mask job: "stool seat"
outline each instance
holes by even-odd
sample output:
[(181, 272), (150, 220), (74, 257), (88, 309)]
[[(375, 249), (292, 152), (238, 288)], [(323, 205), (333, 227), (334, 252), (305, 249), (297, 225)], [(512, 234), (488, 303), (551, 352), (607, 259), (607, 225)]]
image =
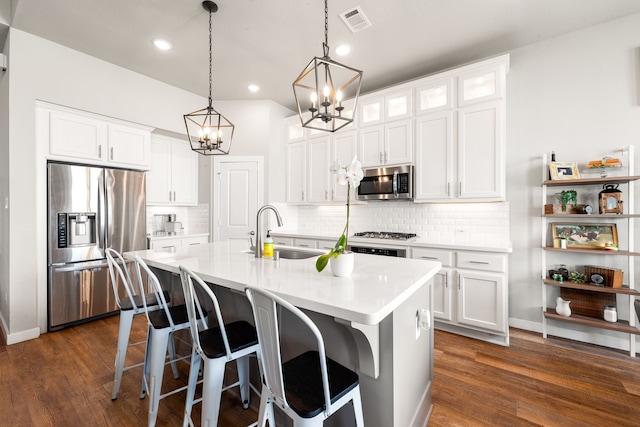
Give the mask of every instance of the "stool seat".
[[(146, 301), (147, 307), (158, 306), (159, 303), (154, 293), (144, 294), (145, 301), (143, 303), (143, 296), (139, 295), (139, 294), (123, 300), (121, 302), (120, 309), (121, 311), (136, 310), (143, 310), (144, 305)], [(166, 301), (170, 304), (170, 297), (167, 291), (163, 292)]]
[(168, 310), (159, 310), (148, 313), (148, 320), (154, 329), (162, 329), (171, 327), (171, 324), (167, 315), (167, 311), (168, 311), (175, 325), (180, 324), (184, 324), (189, 322), (186, 305), (180, 305), (168, 307)]
[[(235, 352), (258, 344), (257, 334), (255, 329), (252, 325), (245, 321), (237, 321), (225, 325), (226, 332), (231, 352)], [(219, 327), (216, 327), (199, 332), (200, 343), (204, 354), (207, 358), (213, 359), (226, 356), (226, 352), (221, 331)]]
[[(320, 358), (318, 351), (308, 351), (282, 364), (286, 398), (291, 408), (303, 418), (311, 418), (316, 416), (326, 409), (323, 391), (322, 374), (320, 367)], [(354, 372), (331, 359), (326, 358), (329, 388), (332, 405), (359, 385), (358, 375)]]

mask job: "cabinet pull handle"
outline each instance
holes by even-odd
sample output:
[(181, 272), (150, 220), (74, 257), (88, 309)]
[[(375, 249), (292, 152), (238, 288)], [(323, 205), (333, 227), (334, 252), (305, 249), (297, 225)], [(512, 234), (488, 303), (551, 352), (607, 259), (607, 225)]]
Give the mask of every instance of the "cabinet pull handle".
[(300, 244), (297, 246), (302, 247), (309, 247), (309, 245), (307, 244)]
[(437, 257), (425, 256), (420, 257), (424, 259), (436, 260), (438, 259)]
[(470, 260), (469, 263), (474, 264), (488, 265), (490, 263), (488, 262), (478, 261)]
[(101, 145), (98, 145), (98, 157), (101, 158), (102, 156), (102, 152)]
[(451, 195), (450, 190), (450, 182), (447, 182), (446, 191), (447, 196), (449, 197)]
[(172, 246), (163, 246), (162, 249), (166, 249), (173, 248), (177, 247), (174, 245), (170, 245)]
[(458, 290), (460, 290), (461, 289), (460, 284), (460, 276), (458, 273), (457, 278)]
[(302, 195), (302, 201), (306, 200), (305, 199), (305, 193), (303, 190)]
[(169, 201), (172, 201), (172, 193), (173, 192), (169, 191)]
[(176, 201), (176, 193), (177, 192), (173, 191), (173, 201)]
[(458, 196), (459, 198), (462, 194), (462, 183), (460, 180), (458, 187)]
[(383, 163), (383, 153), (381, 152), (379, 152), (379, 159), (380, 163)]
[(328, 200), (328, 192), (329, 191), (325, 190), (325, 200)]
[(196, 243), (191, 243), (188, 245), (200, 245), (200, 243), (198, 242), (194, 242)]
[(448, 286), (448, 274), (446, 273), (441, 274), (444, 276), (444, 287), (447, 288)]
[(112, 146), (110, 149), (110, 160), (113, 160), (113, 150), (114, 150)]

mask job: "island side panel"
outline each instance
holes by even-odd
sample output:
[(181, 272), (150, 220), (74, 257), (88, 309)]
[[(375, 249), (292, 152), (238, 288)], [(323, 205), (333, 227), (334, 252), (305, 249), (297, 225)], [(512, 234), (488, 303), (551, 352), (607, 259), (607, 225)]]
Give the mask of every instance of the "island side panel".
[(433, 378), (433, 319), (431, 314), (431, 326), (428, 330), (422, 330), (416, 339), (416, 316), (420, 309), (427, 309), (432, 313), (431, 281), (426, 284), (380, 323), (380, 374), (377, 379), (361, 374), (360, 379), (365, 421), (366, 427), (405, 427), (426, 425), (431, 411), (431, 389)]

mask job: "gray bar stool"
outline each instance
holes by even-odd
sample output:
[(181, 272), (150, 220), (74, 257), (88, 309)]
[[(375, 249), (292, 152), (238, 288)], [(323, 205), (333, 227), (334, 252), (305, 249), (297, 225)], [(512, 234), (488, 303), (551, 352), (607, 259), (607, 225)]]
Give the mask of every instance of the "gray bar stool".
[(161, 394), (161, 390), (167, 350), (170, 355), (170, 360), (175, 378), (178, 378), (177, 361), (191, 359), (191, 354), (178, 358), (176, 356), (174, 337), (175, 332), (189, 328), (190, 324), (185, 304), (169, 307), (164, 297), (163, 290), (157, 277), (137, 254), (134, 258), (136, 262), (136, 269), (139, 283), (143, 283), (141, 271), (145, 271), (157, 299), (160, 303), (161, 309), (154, 311), (148, 310), (145, 303), (145, 310), (148, 326), (148, 339), (145, 360), (145, 371), (143, 387), (143, 395), (146, 390), (149, 396), (148, 423), (149, 427), (155, 426), (158, 413), (159, 400), (163, 398), (187, 389), (187, 385)]
[[(123, 374), (127, 370), (144, 365), (144, 361), (125, 367), (126, 354), (129, 347), (145, 344), (147, 340), (133, 343), (129, 343), (131, 327), (134, 319), (145, 313), (145, 303), (148, 310), (157, 310), (161, 307), (154, 293), (145, 294), (140, 287), (136, 287), (132, 280), (124, 259), (115, 249), (107, 248), (105, 252), (108, 263), (112, 287), (120, 313), (118, 340), (115, 362), (115, 368), (114, 385), (112, 395), (112, 400), (117, 399)], [(123, 284), (126, 296), (120, 297), (119, 281)], [(165, 292), (164, 296), (166, 301), (170, 301), (169, 296)]]
[[(190, 331), (194, 345), (188, 387), (183, 426), (192, 425), (191, 411), (194, 404), (202, 401), (201, 426), (217, 426), (222, 392), (236, 386), (240, 387), (241, 400), (245, 409), (249, 408), (251, 384), (249, 380), (250, 362), (250, 355), (255, 354), (259, 363), (260, 355), (256, 329), (249, 323), (241, 320), (224, 324), (218, 300), (211, 288), (198, 276), (183, 266), (179, 266), (190, 325)], [(238, 381), (225, 387), (223, 385), (226, 363), (236, 361), (238, 376)], [(203, 371), (202, 399), (194, 400), (201, 360), (204, 364)], [(210, 317), (205, 319), (203, 306), (212, 306), (215, 321)], [(259, 391), (254, 389), (258, 396)]]
[[(274, 405), (278, 406), (293, 422), (293, 427), (321, 427), (324, 421), (339, 409), (347, 404), (352, 402), (356, 427), (364, 427), (364, 423), (358, 374), (325, 356), (324, 342), (321, 333), (311, 319), (300, 310), (281, 298), (266, 290), (249, 286), (245, 290), (252, 307), (260, 346), (263, 380), (258, 425), (265, 426), (268, 420), (270, 427), (275, 426)], [(317, 350), (308, 351), (282, 363), (280, 339), (280, 330), (287, 327), (281, 324), (282, 310), (288, 311), (299, 318), (309, 329), (316, 338)]]

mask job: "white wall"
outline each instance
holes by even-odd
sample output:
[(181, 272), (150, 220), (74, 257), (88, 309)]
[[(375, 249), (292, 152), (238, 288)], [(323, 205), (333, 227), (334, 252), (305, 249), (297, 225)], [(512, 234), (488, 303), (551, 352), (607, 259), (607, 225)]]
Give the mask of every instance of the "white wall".
[[(571, 161), (585, 163), (632, 144), (636, 146), (635, 164), (639, 164), (640, 133), (640, 15), (635, 15), (538, 43), (511, 53), (511, 66), (507, 81), (507, 195), (511, 208), (511, 233), (514, 251), (510, 258), (510, 300), (509, 313), (511, 325), (539, 330), (541, 326), (540, 252), (541, 240), (541, 157), (544, 152), (556, 151), (557, 161)], [(589, 334), (594, 341), (602, 341), (615, 334), (596, 330), (577, 328), (571, 336)], [(609, 263), (608, 259), (600, 259), (600, 263)]]
[[(4, 96), (9, 76), (9, 114), (2, 113), (2, 120), (8, 120), (8, 140), (3, 136), (7, 127), (3, 126), (0, 135), (0, 142), (9, 141), (7, 162), (8, 180), (0, 172), (2, 193), (10, 196), (10, 211), (1, 218), (0, 230), (8, 230), (11, 222), (10, 238), (1, 240), (2, 268), (0, 291), (8, 290), (9, 306), (0, 305), (4, 332), (9, 343), (35, 337), (46, 328), (46, 201), (45, 148), (36, 145), (35, 114), (35, 100), (42, 100), (162, 129), (172, 132), (184, 134), (183, 114), (205, 107), (208, 99), (187, 92), (12, 28), (9, 39), (11, 74), (0, 81), (0, 95)], [(271, 101), (253, 102), (214, 102), (214, 106), (236, 124), (252, 123), (254, 127), (246, 126), (238, 127), (232, 150), (232, 154), (261, 153), (267, 155), (272, 135), (267, 122), (273, 113), (284, 109)], [(255, 108), (266, 110), (258, 116), (268, 118), (258, 123), (250, 122)], [(8, 184), (8, 192), (3, 189)]]

